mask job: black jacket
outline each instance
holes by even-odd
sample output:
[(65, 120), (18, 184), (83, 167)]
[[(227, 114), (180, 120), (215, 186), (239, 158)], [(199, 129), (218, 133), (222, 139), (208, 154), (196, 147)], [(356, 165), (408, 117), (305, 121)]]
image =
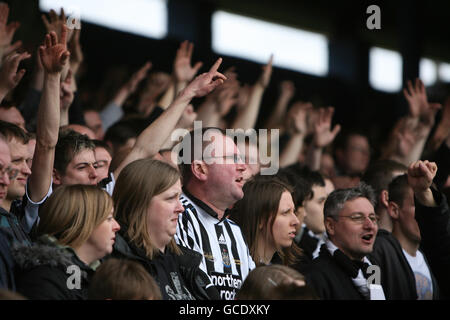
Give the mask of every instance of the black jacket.
[(407, 260), (402, 251), (401, 246), (397, 239), (389, 232), (383, 229), (379, 229), (377, 235), (374, 245), (373, 252), (368, 256), (377, 260), (382, 271), (381, 276), (386, 298), (388, 300), (417, 300), (417, 293), (416, 289), (415, 276)]
[(448, 227), (450, 222), (450, 213), (446, 197), (443, 194), (432, 188), (434, 198), (438, 206), (436, 207), (428, 207), (424, 206), (415, 198), (415, 217), (418, 223), (422, 237), (421, 244), (422, 251), (427, 258), (432, 272), (436, 278), (440, 289), (440, 295), (441, 299), (450, 299), (450, 231)]
[[(212, 286), (209, 277), (199, 268), (202, 258), (201, 254), (187, 248), (179, 246), (182, 252), (181, 256), (170, 253), (167, 249), (167, 254), (171, 255), (176, 263), (179, 267), (179, 273), (191, 294), (198, 300), (219, 300), (220, 298), (219, 294), (216, 288)], [(142, 264), (147, 271), (153, 276), (159, 285), (158, 273), (157, 269), (161, 270), (158, 265), (158, 259), (151, 260), (147, 258), (144, 252), (126, 240), (126, 226), (121, 223), (121, 229), (116, 235), (116, 239), (113, 252), (111, 256), (120, 259), (128, 259), (135, 260)]]
[[(370, 257), (378, 262), (382, 272), (381, 276), (386, 298), (388, 300), (417, 300), (418, 296), (417, 297), (416, 281), (414, 273), (409, 264), (404, 254), (401, 246), (397, 239), (389, 232), (383, 229), (379, 229), (375, 243), (373, 252), (368, 256)], [(439, 299), (439, 287), (435, 277), (430, 269), (433, 287), (433, 299)], [(424, 254), (424, 258), (429, 266), (428, 262)]]
[(316, 249), (318, 245), (319, 240), (309, 235), (309, 229), (306, 227), (304, 227), (302, 236), (300, 240), (297, 244), (302, 249), (304, 256), (305, 261), (312, 262), (313, 258), (314, 260), (313, 254)]
[(31, 245), (31, 241), (28, 234), (25, 231), (22, 225), (19, 221), (16, 215), (7, 211), (0, 207), (0, 226), (5, 228), (10, 229), (11, 233), (13, 237), (11, 244), (14, 243), (22, 244)]
[(305, 277), (307, 284), (313, 287), (320, 299), (325, 300), (364, 300), (364, 298), (359, 292), (354, 285), (352, 279), (344, 269), (329, 252), (325, 244), (321, 246), (319, 257), (314, 259)]
[[(76, 255), (73, 250), (62, 247), (51, 241), (41, 239), (31, 247), (21, 246), (13, 249), (13, 254), (16, 264), (16, 272), (15, 274), (17, 291), (29, 299), (44, 300), (83, 300), (87, 299), (88, 287), (90, 280), (94, 273), (94, 270), (81, 261)], [(79, 289), (73, 276), (76, 274), (69, 266), (74, 266), (80, 270), (80, 274)]]
[(10, 230), (6, 228), (0, 227), (0, 288), (8, 290), (15, 291), (14, 269), (14, 262), (11, 251), (11, 244), (13, 240), (13, 236)]

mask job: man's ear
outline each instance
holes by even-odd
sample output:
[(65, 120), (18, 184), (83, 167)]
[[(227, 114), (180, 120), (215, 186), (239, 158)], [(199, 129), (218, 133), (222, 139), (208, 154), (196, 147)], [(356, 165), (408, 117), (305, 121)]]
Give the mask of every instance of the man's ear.
[(397, 220), (399, 217), (399, 212), (400, 208), (399, 208), (398, 204), (392, 201), (389, 201), (388, 204), (387, 210), (389, 215), (392, 219)]
[(326, 230), (329, 236), (333, 236), (335, 233), (335, 225), (336, 221), (331, 217), (327, 217), (324, 222)]
[(387, 190), (382, 190), (379, 197), (379, 202), (386, 208), (388, 207), (389, 203), (389, 195)]
[(53, 169), (53, 184), (57, 185), (61, 185), (62, 183), (61, 179), (61, 175), (59, 173), (56, 169)]
[(191, 169), (192, 173), (196, 178), (197, 179), (201, 181), (207, 181), (208, 169), (206, 165), (203, 161), (199, 160), (194, 160), (191, 164)]

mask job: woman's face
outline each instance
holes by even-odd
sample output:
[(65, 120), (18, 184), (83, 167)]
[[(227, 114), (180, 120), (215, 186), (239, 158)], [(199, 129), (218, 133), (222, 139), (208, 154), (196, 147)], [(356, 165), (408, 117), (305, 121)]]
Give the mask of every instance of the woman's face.
[(98, 255), (97, 259), (100, 259), (112, 252), (115, 239), (115, 235), (117, 231), (119, 231), (120, 227), (116, 220), (114, 219), (113, 215), (113, 211), (111, 211), (110, 215), (102, 222), (96, 227), (87, 241), (88, 244), (93, 248)]
[(288, 191), (284, 191), (280, 199), (278, 211), (273, 224), (272, 230), (273, 240), (273, 244), (275, 248), (283, 248), (290, 247), (298, 229), (299, 221), (296, 215), (294, 203), (291, 195)]
[(150, 239), (155, 246), (163, 252), (164, 252), (165, 247), (172, 239), (176, 232), (177, 223), (178, 219), (178, 215), (184, 211), (184, 208), (179, 200), (181, 193), (181, 183), (179, 179), (175, 184), (165, 191), (153, 197), (147, 211), (147, 228)]

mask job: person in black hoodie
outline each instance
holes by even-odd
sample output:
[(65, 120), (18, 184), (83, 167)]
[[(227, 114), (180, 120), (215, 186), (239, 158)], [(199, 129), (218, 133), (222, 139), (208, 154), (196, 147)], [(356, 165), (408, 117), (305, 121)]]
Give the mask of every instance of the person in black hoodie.
[(174, 238), (176, 232), (178, 217), (184, 210), (179, 198), (181, 193), (181, 183), (179, 171), (167, 163), (150, 159), (143, 159), (132, 162), (123, 169), (117, 181), (113, 194), (115, 209), (121, 228), (115, 244), (112, 256), (116, 258), (134, 260), (140, 263), (155, 279), (161, 291), (163, 300), (220, 299), (218, 292), (211, 282), (210, 278), (199, 268), (202, 258), (201, 254), (189, 249), (177, 245)]
[(412, 189), (408, 184), (407, 173), (395, 178), (389, 185), (389, 205), (388, 209), (393, 221), (393, 235), (399, 242), (401, 246), (401, 252), (407, 260), (415, 279), (417, 295), (419, 300), (425, 300), (438, 299), (439, 295), (438, 285), (434, 276), (428, 263), (427, 258), (419, 248), (421, 240), (421, 235), (419, 227), (415, 219), (415, 213), (414, 194)]
[(119, 227), (113, 216), (113, 204), (110, 196), (104, 191), (95, 186), (77, 185), (59, 187), (48, 199), (40, 212), (40, 221), (37, 231), (38, 239), (31, 247), (24, 245), (13, 247), (13, 254), (16, 265), (16, 271), (15, 275), (17, 291), (29, 299), (48, 300), (77, 300), (86, 299), (90, 280), (96, 269), (100, 264), (99, 260), (112, 252), (115, 237)]
[(372, 163), (364, 174), (362, 180), (373, 188), (375, 192), (377, 202), (375, 207), (378, 223), (378, 233), (374, 244), (373, 251), (369, 256), (377, 261), (382, 271), (381, 276), (387, 300), (415, 300), (418, 298), (416, 290), (415, 277), (403, 252), (399, 242), (392, 233), (393, 229), (393, 221), (388, 212), (389, 200), (389, 183), (396, 177), (407, 172), (407, 167), (401, 163), (391, 160), (379, 160)]
[(449, 226), (450, 220), (450, 212), (445, 195), (438, 191), (433, 184), (433, 180), (437, 172), (437, 165), (433, 162), (419, 160), (411, 164), (408, 168), (408, 183), (414, 191), (415, 214), (415, 218), (420, 229), (421, 237), (421, 249), (426, 256), (432, 271), (436, 278), (439, 285), (440, 293), (440, 299), (450, 299), (450, 278), (449, 274), (450, 266), (450, 230)]

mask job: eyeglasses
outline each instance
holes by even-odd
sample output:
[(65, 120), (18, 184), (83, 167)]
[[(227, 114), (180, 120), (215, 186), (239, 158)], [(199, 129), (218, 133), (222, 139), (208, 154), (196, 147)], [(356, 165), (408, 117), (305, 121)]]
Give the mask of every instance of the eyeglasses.
[(1, 167), (0, 168), (0, 177), (3, 177), (6, 173), (11, 181), (12, 180), (16, 178), (19, 172), (19, 170), (15, 168), (10, 167), (4, 168), (3, 166)]
[(362, 215), (364, 214), (358, 214), (356, 213), (351, 215), (345, 216), (338, 216), (338, 218), (348, 218), (353, 222), (357, 224), (364, 224), (367, 218), (374, 224), (377, 224), (378, 222), (377, 218), (375, 214), (371, 214), (368, 216)]
[[(214, 159), (216, 158), (221, 159), (219, 158), (226, 159), (232, 159), (234, 164), (243, 163), (244, 163), (244, 161), (241, 155), (237, 154), (234, 154), (232, 155), (217, 156), (211, 157), (207, 157), (203, 159), (205, 160), (210, 159)], [(215, 162), (213, 163), (218, 163), (220, 164), (222, 162)], [(205, 162), (209, 163), (208, 161)]]

